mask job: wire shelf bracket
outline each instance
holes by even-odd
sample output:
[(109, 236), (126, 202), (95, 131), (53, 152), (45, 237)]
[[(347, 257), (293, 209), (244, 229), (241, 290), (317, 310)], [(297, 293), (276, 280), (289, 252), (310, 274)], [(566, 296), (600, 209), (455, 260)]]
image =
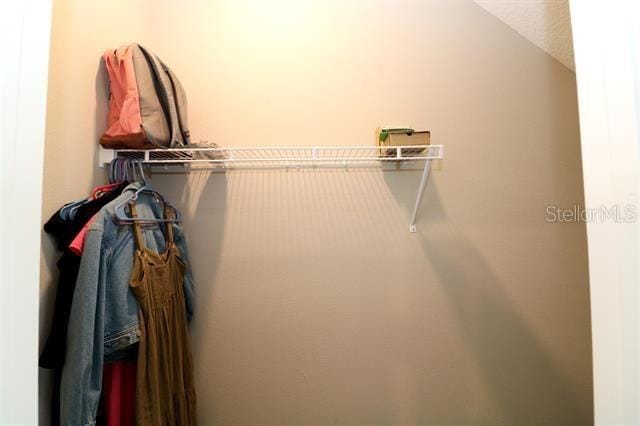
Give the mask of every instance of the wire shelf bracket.
[(444, 145), (407, 145), (379, 147), (375, 146), (341, 147), (279, 147), (227, 148), (209, 147), (138, 150), (126, 149), (105, 149), (99, 146), (99, 167), (107, 167), (114, 159), (123, 158), (139, 161), (148, 167), (169, 169), (167, 167), (190, 167), (194, 170), (205, 167), (232, 169), (273, 168), (339, 168), (377, 166), (384, 164), (399, 164), (425, 161), (408, 230), (413, 233), (417, 232), (416, 222), (424, 193), (430, 177), (433, 160), (440, 160), (444, 158)]

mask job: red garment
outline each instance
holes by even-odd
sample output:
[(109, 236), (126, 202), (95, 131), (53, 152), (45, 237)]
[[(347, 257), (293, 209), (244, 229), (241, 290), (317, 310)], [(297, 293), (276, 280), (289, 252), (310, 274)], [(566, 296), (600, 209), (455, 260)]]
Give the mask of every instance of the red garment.
[(105, 364), (103, 370), (103, 381), (102, 392), (104, 417), (106, 426), (135, 426), (135, 405), (136, 377), (137, 363), (134, 361), (118, 361)]
[(70, 251), (78, 256), (82, 256), (84, 245), (85, 237), (90, 225), (94, 220), (97, 215), (96, 214), (86, 223), (80, 231), (75, 237), (68, 247)]
[[(91, 218), (83, 227), (80, 231), (75, 237), (70, 244), (69, 248), (71, 252), (78, 256), (82, 256), (84, 245), (85, 237), (89, 227), (97, 215), (96, 212)], [(114, 183), (112, 184), (108, 184), (95, 187), (92, 193), (91, 198), (95, 200), (101, 196), (105, 193), (110, 191), (122, 184), (120, 183)]]

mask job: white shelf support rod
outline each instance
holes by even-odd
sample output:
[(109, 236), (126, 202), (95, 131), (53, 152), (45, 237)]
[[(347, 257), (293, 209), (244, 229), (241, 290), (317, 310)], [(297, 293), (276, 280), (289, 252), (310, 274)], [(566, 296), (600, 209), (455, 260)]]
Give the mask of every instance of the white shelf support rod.
[(417, 230), (416, 224), (417, 216), (421, 203), (428, 180), (430, 175), (431, 165), (431, 160), (425, 160), (424, 168), (419, 186), (416, 200), (412, 214), (409, 229), (410, 233), (415, 233)]

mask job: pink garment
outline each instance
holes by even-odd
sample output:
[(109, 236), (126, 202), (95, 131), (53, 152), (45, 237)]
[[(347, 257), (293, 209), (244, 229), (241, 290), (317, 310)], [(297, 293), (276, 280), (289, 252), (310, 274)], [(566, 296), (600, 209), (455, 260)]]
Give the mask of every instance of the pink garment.
[(140, 109), (139, 94), (135, 76), (133, 60), (132, 46), (125, 46), (114, 51), (110, 49), (104, 53), (103, 57), (110, 80), (110, 92), (108, 122), (108, 127), (102, 138), (115, 138), (128, 137), (142, 134), (142, 121)]
[[(82, 256), (84, 245), (84, 240), (90, 224), (92, 223), (95, 218), (97, 214), (90, 218), (80, 231), (75, 237), (70, 244), (69, 248), (71, 252), (78, 256)], [(122, 184), (120, 183), (115, 183), (111, 184), (108, 184), (95, 187), (90, 198), (94, 199), (98, 198), (102, 192), (107, 192)]]
[(94, 220), (97, 215), (97, 212), (83, 227), (70, 244), (68, 249), (73, 253), (78, 256), (82, 256), (86, 234), (90, 225)]
[(135, 414), (135, 402), (137, 365), (135, 361), (117, 361), (117, 362), (105, 364), (103, 368), (103, 389), (102, 393), (104, 417), (106, 426), (134, 426)]

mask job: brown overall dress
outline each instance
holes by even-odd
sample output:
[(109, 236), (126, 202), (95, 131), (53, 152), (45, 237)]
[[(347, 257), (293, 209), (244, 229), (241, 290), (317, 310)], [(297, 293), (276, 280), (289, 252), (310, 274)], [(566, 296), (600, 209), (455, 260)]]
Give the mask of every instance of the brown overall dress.
[[(193, 367), (187, 328), (186, 310), (183, 287), (186, 268), (174, 243), (172, 223), (167, 223), (167, 247), (165, 253), (159, 254), (145, 247), (145, 241), (139, 224), (134, 222), (133, 227), (137, 247), (130, 285), (140, 305), (139, 322), (141, 332), (138, 357), (136, 395), (136, 425), (141, 426), (196, 426), (195, 391), (193, 381)], [(131, 204), (132, 217), (137, 217), (135, 205)]]

